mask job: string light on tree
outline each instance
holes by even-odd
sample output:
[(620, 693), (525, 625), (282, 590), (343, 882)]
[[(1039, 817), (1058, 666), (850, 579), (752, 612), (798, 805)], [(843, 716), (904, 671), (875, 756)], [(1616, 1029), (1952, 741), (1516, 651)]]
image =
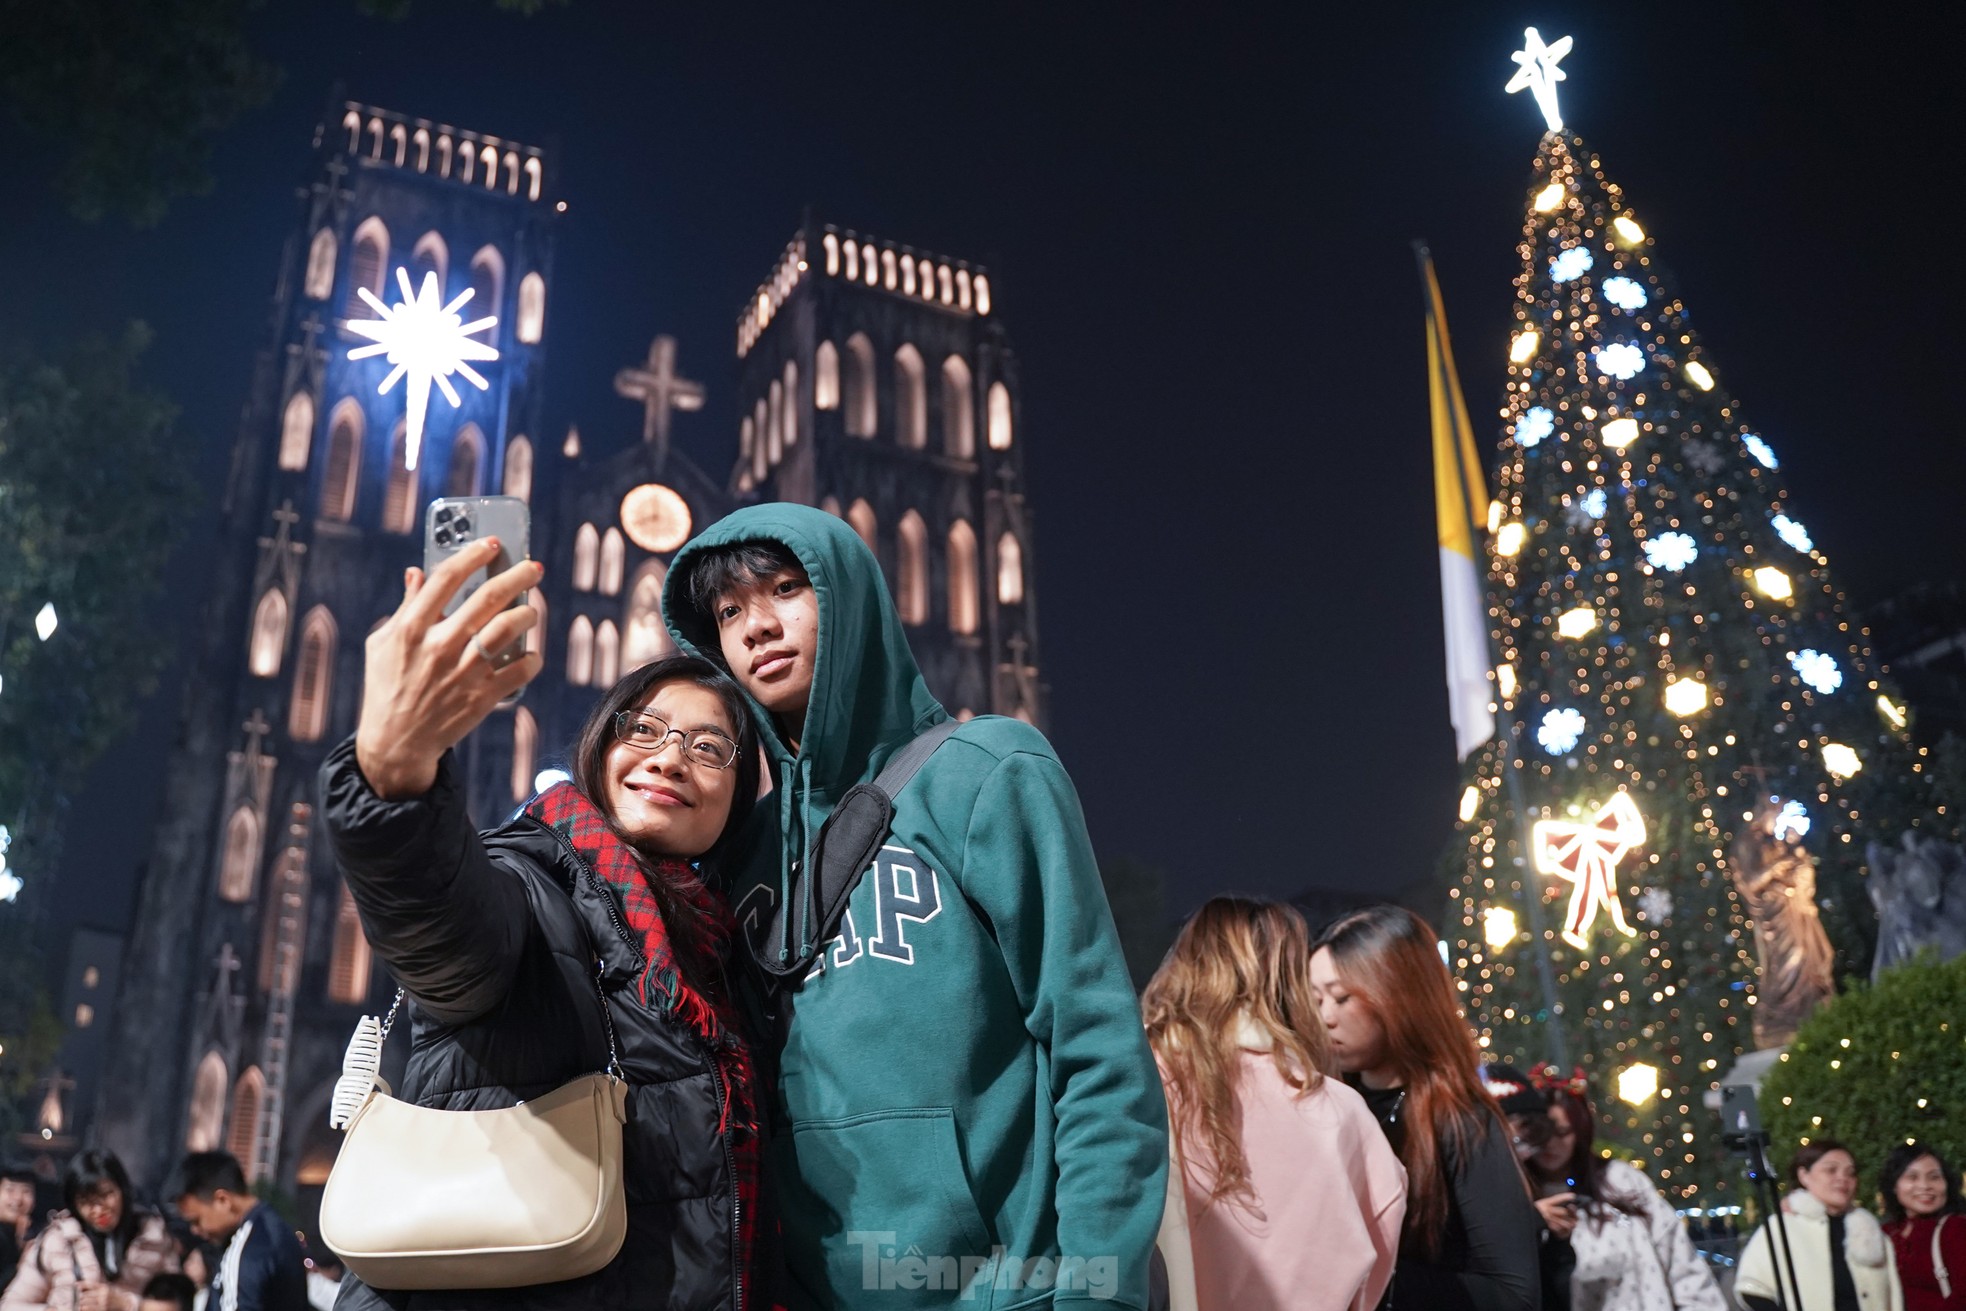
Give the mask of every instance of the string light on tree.
[(467, 362), (498, 360), (497, 349), (469, 335), (496, 326), (497, 318), (490, 315), (467, 324), (457, 312), (474, 296), (468, 287), (448, 304), (443, 304), (435, 272), (426, 272), (421, 288), (413, 291), (408, 270), (400, 266), (396, 271), (402, 299), (391, 308), (364, 286), (357, 292), (379, 317), (347, 320), (348, 330), (371, 339), (372, 344), (351, 349), (347, 358), (354, 361), (382, 354), (393, 367), (377, 387), (378, 393), (386, 395), (399, 380), (406, 382), (405, 467), (414, 472), (424, 431), (431, 387), (436, 385), (454, 409), (463, 404), (449, 377), (458, 373), (483, 391), (490, 383)]

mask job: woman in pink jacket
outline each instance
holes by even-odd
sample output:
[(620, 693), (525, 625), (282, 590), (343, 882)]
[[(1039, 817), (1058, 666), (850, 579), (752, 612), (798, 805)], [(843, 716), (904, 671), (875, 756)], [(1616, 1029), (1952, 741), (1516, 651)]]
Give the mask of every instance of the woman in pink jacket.
[(0, 1311), (137, 1311), (145, 1285), (155, 1275), (179, 1270), (178, 1249), (159, 1214), (138, 1208), (127, 1172), (113, 1153), (90, 1150), (72, 1160), (62, 1181), (67, 1209), (58, 1213), (24, 1252), (14, 1277), (0, 1296)]
[(1159, 1246), (1168, 1270), (1172, 1311), (1371, 1311), (1387, 1287), (1396, 1258), (1405, 1204), (1405, 1172), (1359, 1094), (1339, 1080), (1310, 988), (1308, 934), (1302, 916), (1286, 904), (1219, 896), (1202, 906), (1186, 925), (1142, 998), (1145, 1019), (1168, 1099), (1172, 1164)]

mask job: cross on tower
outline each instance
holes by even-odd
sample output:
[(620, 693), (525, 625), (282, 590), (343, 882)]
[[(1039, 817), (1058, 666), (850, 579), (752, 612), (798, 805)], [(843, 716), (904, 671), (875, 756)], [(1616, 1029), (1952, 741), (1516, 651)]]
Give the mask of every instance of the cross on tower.
[(625, 398), (642, 400), (645, 407), (643, 440), (655, 447), (655, 466), (660, 469), (666, 460), (671, 412), (693, 412), (701, 409), (706, 398), (702, 384), (680, 377), (675, 371), (676, 341), (668, 335), (658, 335), (652, 342), (645, 367), (621, 369), (614, 379), (615, 390)]
[(261, 745), (265, 737), (271, 731), (271, 727), (260, 710), (255, 708), (250, 718), (241, 725), (249, 739), (245, 754), (248, 759), (254, 759), (261, 755)]

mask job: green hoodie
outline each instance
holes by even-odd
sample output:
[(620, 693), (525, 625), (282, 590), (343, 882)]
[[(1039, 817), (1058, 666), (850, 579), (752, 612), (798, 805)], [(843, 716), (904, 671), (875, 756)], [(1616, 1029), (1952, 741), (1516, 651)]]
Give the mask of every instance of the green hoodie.
[[(769, 1158), (795, 1300), (813, 1308), (1145, 1306), (1148, 1257), (1162, 1213), (1167, 1155), (1165, 1105), (1075, 792), (1045, 737), (1021, 721), (989, 715), (962, 725), (897, 797), (893, 827), (812, 972), (780, 1002), (788, 1013)], [(874, 557), (846, 523), (811, 507), (770, 503), (741, 510), (707, 529), (676, 557), (663, 606), (679, 642), (722, 662), (716, 633), (686, 602), (691, 559), (708, 547), (763, 540), (784, 544), (804, 563), (819, 605), (813, 693), (796, 754), (755, 703), (774, 778), (729, 866), (732, 902), (748, 927), (769, 921), (830, 809), (853, 784), (873, 779), (892, 752), (949, 715), (926, 689)], [(815, 932), (796, 911), (784, 924), (793, 952)]]

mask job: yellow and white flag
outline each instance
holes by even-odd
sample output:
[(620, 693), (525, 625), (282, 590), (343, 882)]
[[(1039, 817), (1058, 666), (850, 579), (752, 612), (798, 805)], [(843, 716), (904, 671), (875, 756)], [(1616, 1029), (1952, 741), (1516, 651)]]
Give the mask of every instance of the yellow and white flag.
[(1427, 299), (1426, 323), (1433, 454), (1448, 693), (1458, 757), (1463, 759), (1494, 736), (1496, 729), (1490, 673), (1491, 660), (1485, 597), (1485, 551), (1475, 535), (1486, 513), (1487, 494), (1453, 357), (1441, 297), (1430, 255), (1422, 247), (1419, 252)]

